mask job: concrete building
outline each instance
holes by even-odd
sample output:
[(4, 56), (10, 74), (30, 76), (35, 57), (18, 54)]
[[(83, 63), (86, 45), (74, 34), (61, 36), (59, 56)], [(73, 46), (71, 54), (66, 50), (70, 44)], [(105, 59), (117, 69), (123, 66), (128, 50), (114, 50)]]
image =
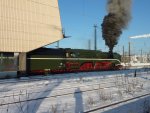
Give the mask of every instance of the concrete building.
[(26, 52), (36, 49), (54, 42), (59, 40), (63, 38), (62, 33), (62, 28), (61, 24), (60, 15), (58, 4), (58, 0), (0, 0), (0, 52), (9, 52), (20, 53), (19, 56), (19, 70), (22, 71), (26, 71), (25, 66)]
[(126, 56), (122, 57), (124, 56), (121, 57), (121, 61), (125, 63), (130, 63), (128, 62), (133, 63), (150, 63), (150, 55), (141, 55), (143, 56), (139, 55), (131, 55), (130, 58), (127, 54)]

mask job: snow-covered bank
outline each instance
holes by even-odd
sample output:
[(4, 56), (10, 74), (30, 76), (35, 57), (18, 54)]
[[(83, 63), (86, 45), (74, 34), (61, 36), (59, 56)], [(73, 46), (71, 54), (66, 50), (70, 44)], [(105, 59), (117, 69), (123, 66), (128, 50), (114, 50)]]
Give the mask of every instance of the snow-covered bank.
[[(99, 107), (128, 99), (131, 99), (137, 96), (144, 95), (142, 94), (150, 93), (150, 74), (148, 70), (136, 71), (137, 77), (134, 77), (135, 70), (125, 70), (127, 71), (122, 71), (100, 72), (78, 73), (64, 74), (65, 76), (60, 75), (54, 76), (38, 76), (27, 78), (21, 78), (20, 80), (16, 79), (2, 80), (0, 82), (0, 112), (3, 113), (77, 113), (87, 111)], [(128, 104), (133, 103), (133, 101), (129, 103), (128, 102), (112, 107), (103, 109), (100, 111), (95, 111), (99, 113), (101, 112), (116, 113), (126, 113), (121, 111), (113, 112), (119, 109), (123, 110), (124, 106), (128, 106)], [(139, 101), (140, 100), (136, 99), (135, 103)], [(139, 112), (131, 112), (134, 113), (141, 113)], [(131, 109), (135, 107), (130, 107)]]
[(135, 69), (146, 68), (150, 68), (150, 63), (136, 63), (130, 62), (132, 63), (121, 63), (122, 66), (126, 69)]
[[(123, 104), (119, 104), (115, 106), (105, 109), (107, 110), (103, 109), (103, 113), (150, 113), (150, 96), (147, 97), (145, 97), (137, 99), (133, 101), (129, 101), (128, 103), (121, 105)], [(95, 113), (99, 113), (102, 111), (95, 111), (97, 112), (92, 112)]]

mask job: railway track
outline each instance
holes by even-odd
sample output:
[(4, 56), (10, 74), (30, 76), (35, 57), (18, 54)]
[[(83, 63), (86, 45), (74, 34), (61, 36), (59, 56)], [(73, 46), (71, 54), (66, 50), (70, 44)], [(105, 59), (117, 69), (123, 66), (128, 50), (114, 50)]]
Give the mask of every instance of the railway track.
[[(42, 91), (28, 92), (27, 93), (27, 89), (25, 88), (26, 91), (24, 92), (23, 93), (18, 91), (19, 92), (13, 92), (15, 91), (11, 92), (8, 93), (14, 93), (10, 95), (6, 95), (6, 91), (5, 94), (5, 96), (1, 96), (0, 98), (4, 98), (14, 96), (21, 96), (29, 94), (29, 95), (34, 94), (43, 93), (50, 92), (54, 89), (50, 89)], [(73, 89), (71, 90), (78, 88), (91, 87), (98, 86), (96, 87), (101, 86), (105, 84), (109, 84), (105, 82), (101, 83), (98, 83), (98, 82), (94, 84), (86, 84), (86, 86), (81, 85), (83, 84), (77, 86), (71, 87), (61, 88), (57, 89), (57, 92), (63, 91), (67, 89), (67, 90), (71, 89), (69, 90)], [(118, 87), (116, 85), (112, 85), (114, 86), (106, 87), (106, 88), (114, 87)], [(115, 82), (108, 82), (111, 84), (115, 84)], [(115, 78), (115, 77), (111, 77), (108, 79), (112, 79)], [(122, 78), (122, 76), (117, 76), (117, 77)], [(20, 91), (23, 90), (25, 89), (20, 89)], [(57, 86), (58, 86), (58, 84), (54, 85)], [(105, 87), (101, 88), (104, 89)], [(122, 80), (119, 81), (122, 82)], [(72, 95), (74, 93), (73, 91)], [(105, 79), (104, 77), (103, 80)], [(36, 90), (38, 90), (37, 88)], [(39, 90), (41, 90), (40, 88)], [(97, 88), (96, 90), (98, 90)], [(34, 91), (34, 88), (33, 89)]]
[[(84, 93), (96, 91), (103, 89), (115, 88), (114, 87), (116, 88), (117, 87), (123, 86), (122, 87), (126, 85), (130, 85), (128, 84), (123, 84), (121, 85), (116, 85), (118, 86), (115, 85), (104, 87), (93, 88), (86, 90), (82, 90), (74, 92), (70, 92), (68, 93), (69, 92), (65, 93), (59, 94), (48, 96), (36, 98), (21, 100), (23, 101), (18, 101), (6, 103), (0, 104), (0, 106), (8, 105), (13, 104), (19, 103), (32, 101), (44, 99), (55, 98), (63, 96), (73, 95), (79, 93)], [(18, 95), (10, 95), (14, 97), (15, 96), (20, 96)], [(46, 91), (44, 91), (44, 93), (48, 92), (48, 90)], [(99, 87), (99, 84), (98, 85)], [(144, 92), (144, 89), (143, 90)]]
[[(32, 87), (32, 85), (29, 85), (27, 83), (27, 87), (19, 88), (19, 92), (18, 90), (18, 86), (17, 89), (10, 90), (12, 91), (10, 93), (9, 91), (8, 94), (12, 93), (16, 93), (14, 94), (18, 93), (18, 95), (20, 95), (20, 91), (24, 91), (24, 90), (30, 94), (35, 93), (41, 93), (41, 91), (40, 92), (38, 91), (34, 92), (30, 92), (28, 91), (35, 90), (41, 90), (41, 88), (42, 88), (46, 85), (44, 84), (46, 83), (43, 83), (39, 85), (33, 85), (35, 87)], [(71, 87), (67, 87), (70, 86), (69, 82), (68, 84), (65, 84), (65, 86), (62, 86), (66, 88), (59, 88), (57, 89), (58, 91), (67, 89), (71, 89), (81, 87), (86, 87), (84, 86), (83, 85), (83, 84)], [(89, 86), (99, 85), (106, 84), (108, 83), (104, 82), (101, 81), (105, 81), (106, 78), (99, 78), (98, 82), (97, 82), (94, 84), (87, 84), (85, 85), (91, 87)], [(122, 77), (124, 76), (117, 76), (113, 77), (110, 77), (107, 78), (108, 81), (108, 78), (109, 78), (110, 81), (112, 78), (112, 81), (113, 81), (113, 78), (115, 81), (115, 78), (120, 79), (120, 81), (122, 81)], [(58, 82), (52, 82), (54, 85), (55, 83), (54, 87), (57, 86), (59, 86), (57, 85), (61, 83)], [(0, 98), (6, 97), (10, 97), (9, 96), (5, 94), (7, 94), (7, 91), (6, 93), (4, 90), (5, 96), (1, 96)], [(50, 89), (48, 90), (43, 91), (45, 92), (53, 91)], [(79, 84), (79, 82), (74, 82), (74, 85)], [(51, 84), (52, 83), (48, 83), (48, 84), (45, 84), (47, 85)], [(111, 82), (109, 83), (114, 83), (114, 82)], [(30, 90), (27, 89), (30, 88)], [(3, 93), (3, 91), (0, 92)], [(14, 95), (9, 95), (12, 96)], [(22, 95), (24, 95), (23, 93)], [(15, 96), (17, 96), (16, 94)], [(58, 84), (55, 84), (56, 83)]]
[(82, 112), (85, 113), (90, 113), (94, 112), (107, 108), (120, 104), (124, 103), (135, 100), (141, 98), (145, 97), (150, 96), (150, 93), (146, 93), (146, 94), (141, 95), (131, 98), (123, 100), (116, 102), (106, 105), (102, 106), (89, 110)]
[[(8, 81), (9, 80), (5, 81), (4, 82), (5, 78), (4, 80), (0, 80), (0, 84), (13, 83), (28, 83), (36, 81), (39, 82), (37, 81), (48, 80), (55, 79), (59, 79), (60, 76), (60, 79), (63, 75), (64, 78), (62, 79), (67, 79), (71, 77), (69, 76), (68, 76), (65, 78), (63, 74), (61, 75), (56, 75), (58, 74), (55, 75), (50, 77), (44, 78), (45, 77), (34, 78), (30, 77), (32, 78), (29, 77), (26, 81), (26, 79), (21, 79), (23, 80), (19, 79), (17, 80), (16, 78), (15, 81), (10, 81), (12, 80)], [(135, 69), (127, 69), (129, 70), (124, 70), (110, 71), (111, 74), (125, 74), (123, 73), (128, 72), (128, 74), (133, 74), (134, 73)], [(140, 73), (144, 72), (144, 70), (138, 69), (136, 69), (137, 70), (137, 74), (142, 74)], [(84, 75), (84, 71), (83, 73), (82, 71), (83, 75), (74, 76), (74, 78), (77, 77), (81, 77), (79, 76), (84, 77), (89, 77), (89, 75), (87, 76)], [(97, 73), (95, 72), (88, 72), (89, 74), (93, 73)], [(105, 73), (105, 71), (100, 71), (103, 73)], [(149, 71), (150, 71), (150, 69), (148, 70), (145, 71)], [(73, 73), (76, 74), (80, 74), (78, 73)], [(105, 76), (107, 75), (102, 75)], [(108, 74), (109, 76), (109, 73)]]
[[(103, 89), (106, 89), (108, 91), (110, 89), (118, 87), (125, 87), (130, 84), (122, 84), (126, 82), (122, 81), (122, 76), (116, 76), (118, 77), (120, 81), (118, 81), (119, 83), (124, 82), (120, 85), (116, 85), (114, 80), (112, 83), (111, 81), (112, 85), (107, 83), (106, 82), (99, 84), (100, 83), (89, 84), (84, 84), (89, 88), (87, 89), (83, 87), (85, 87), (84, 85), (78, 86), (69, 87), (63, 88), (58, 88), (56, 91), (61, 93), (58, 93), (50, 95), (45, 96), (41, 95), (42, 96), (35, 96), (34, 98), (34, 95), (29, 98), (24, 98), (26, 94), (27, 93), (22, 94), (10, 95), (8, 95), (1, 97), (0, 98), (3, 98), (8, 97), (8, 99), (5, 99), (7, 100), (3, 102), (1, 100), (0, 108), (1, 108), (5, 107), (10, 106), (10, 107), (18, 104), (19, 105), (23, 104), (24, 105), (31, 103), (35, 103), (42, 100), (42, 102), (45, 98), (47, 101), (56, 100), (61, 98), (65, 98), (72, 97), (70, 98), (74, 97), (71, 95), (80, 94), (78, 95), (86, 94), (84, 95), (90, 94), (94, 94), (100, 90), (103, 91)], [(133, 96), (128, 96), (128, 98), (124, 100), (118, 101), (120, 100), (114, 101), (113, 102), (111, 101), (108, 105), (108, 103), (104, 105), (98, 103), (95, 105), (100, 105), (100, 106), (90, 109), (91, 110), (86, 109), (83, 113), (87, 113), (94, 112), (113, 106), (130, 101), (140, 98), (145, 97), (150, 95), (150, 93), (145, 88), (141, 91), (145, 93), (141, 95), (140, 95), (141, 93), (136, 94), (137, 95), (135, 99), (135, 94), (134, 97), (133, 98), (129, 98)], [(29, 94), (38, 93), (45, 93), (53, 91), (50, 89), (51, 90), (46, 90), (41, 92), (39, 91), (32, 92)], [(80, 91), (68, 91), (64, 92), (64, 90), (69, 89), (78, 89), (76, 88), (80, 88)], [(10, 96), (15, 97), (15, 96), (19, 99), (14, 99), (14, 101), (12, 97), (12, 101), (7, 101), (8, 100)], [(110, 94), (114, 95), (114, 98), (116, 95), (116, 89)], [(111, 80), (116, 77), (110, 77)], [(107, 84), (107, 87), (105, 87), (104, 88), (105, 84)], [(99, 87), (99, 85), (102, 86), (104, 86), (103, 87)], [(85, 96), (87, 100), (89, 98)], [(24, 95), (23, 98), (20, 96)], [(102, 79), (105, 80), (105, 78)], [(108, 79), (107, 76), (106, 78)], [(60, 92), (63, 91), (62, 93)], [(127, 95), (129, 95), (128, 93)]]
[[(97, 87), (104, 85), (109, 83), (103, 82), (104, 83), (98, 83), (98, 82), (94, 84), (86, 84), (86, 87), (85, 85), (83, 86), (82, 84), (78, 86), (69, 87), (63, 88), (61, 88), (57, 89), (57, 93), (58, 92), (68, 89), (66, 90), (70, 89), (74, 89), (88, 87), (92, 87), (92, 88), (96, 86), (99, 86)], [(0, 98), (11, 97), (12, 96), (17, 96), (21, 95), (32, 94), (37, 93), (35, 94), (43, 92), (43, 93), (46, 92), (50, 92), (54, 90), (52, 89), (48, 89), (50, 90), (40, 91), (31, 92), (25, 93), (27, 92), (23, 93), (18, 92), (20, 91), (16, 92), (11, 92), (14, 93), (16, 94), (15, 95), (14, 94), (12, 95), (6, 95), (5, 93), (5, 96), (1, 96)], [(111, 84), (115, 84), (115, 82), (109, 82), (110, 85)], [(114, 87), (116, 85), (112, 86)], [(105, 88), (104, 86), (103, 90)], [(38, 90), (37, 88), (36, 90)], [(17, 93), (19, 94), (17, 94), (15, 93)], [(56, 86), (57, 86), (57, 85), (56, 84)], [(41, 89), (40, 88), (40, 90), (41, 90)]]
[[(79, 93), (83, 93), (97, 91), (101, 89), (107, 89), (115, 87), (118, 87), (115, 85), (113, 85), (105, 87), (98, 87), (99, 86), (103, 85), (98, 83), (97, 83), (95, 84), (87, 84), (87, 86), (90, 86), (88, 87), (95, 85), (95, 86), (97, 85), (97, 88), (92, 88), (87, 90), (83, 90), (76, 92), (70, 92), (59, 94), (48, 96), (36, 98), (26, 99), (19, 101), (9, 102), (1, 103), (0, 106), (4, 106), (14, 104), (25, 102), (28, 102), (37, 100), (46, 99), (55, 98), (63, 96), (72, 95)], [(14, 96), (26, 95), (26, 93), (22, 94), (8, 95), (0, 97), (0, 98), (4, 98)], [(70, 86), (70, 88), (68, 87), (66, 88), (61, 88), (57, 90), (58, 92), (61, 91), (68, 89), (72, 89)], [(108, 105), (104, 105), (106, 106), (99, 107), (92, 110), (96, 110), (95, 111), (99, 109), (103, 109), (103, 108), (108, 106)], [(82, 87), (84, 88), (85, 86), (75, 86), (72, 88), (80, 88), (78, 87), (82, 88)], [(47, 93), (45, 92), (50, 92), (53, 90), (45, 90), (47, 91), (43, 91), (42, 93)], [(32, 92), (28, 94), (38, 93), (41, 93), (40, 91), (36, 92)], [(120, 86), (124, 86), (129, 84), (121, 84), (123, 85), (120, 85)], [(85, 113), (90, 112), (92, 111), (85, 111)], [(116, 104), (117, 104), (117, 102), (113, 103)], [(112, 104), (111, 104), (109, 106), (114, 105)], [(113, 78), (115, 77), (111, 77), (109, 78)], [(112, 82), (113, 84), (116, 82)], [(118, 77), (123, 77), (121, 76), (120, 76)], [(102, 84), (106, 84), (107, 83), (105, 83)], [(105, 79), (104, 77), (103, 79)], [(117, 86), (119, 87), (119, 85)]]
[[(26, 89), (30, 87), (30, 90), (34, 90), (34, 88), (36, 88), (37, 91), (39, 87), (39, 91), (40, 89), (41, 91), (40, 87), (41, 89), (44, 85), (45, 87), (45, 83), (44, 82), (46, 81), (43, 81), (43, 83), (35, 85), (33, 85), (34, 87), (32, 87), (33, 86), (29, 84), (25, 84), (28, 86), (21, 88), (19, 88), (20, 92), (22, 90), (27, 90), (29, 89)], [(98, 85), (102, 84), (106, 84), (105, 82), (101, 82), (106, 80), (106, 78), (105, 78), (98, 78), (100, 79), (96, 79), (99, 81), (94, 84), (86, 84), (86, 86), (91, 86), (96, 84), (100, 84)], [(68, 83), (66, 84), (64, 85), (66, 86), (62, 86), (67, 88), (60, 88), (60, 90), (70, 89), (75, 88), (81, 87), (82, 86), (83, 88), (82, 84), (80, 85), (75, 86), (71, 87), (67, 87), (71, 85)], [(112, 77), (108, 77), (107, 80), (109, 79), (109, 80), (113, 79), (112, 80), (116, 78), (117, 77), (118, 78), (122, 78), (122, 76), (116, 76)], [(53, 86), (58, 86), (58, 84), (62, 83), (60, 82), (51, 82), (56, 85)], [(71, 82), (76, 85), (77, 83), (78, 85), (80, 81), (75, 81), (77, 82), (73, 81), (75, 82)], [(13, 90), (10, 90), (14, 92), (12, 93), (18, 93), (13, 91), (18, 91), (18, 86), (17, 89)], [(51, 83), (50, 81), (50, 83), (46, 83), (46, 85), (52, 84)], [(113, 83), (115, 82), (110, 82)], [(1, 92), (3, 92), (2, 90)], [(5, 93), (6, 95), (6, 92)]]

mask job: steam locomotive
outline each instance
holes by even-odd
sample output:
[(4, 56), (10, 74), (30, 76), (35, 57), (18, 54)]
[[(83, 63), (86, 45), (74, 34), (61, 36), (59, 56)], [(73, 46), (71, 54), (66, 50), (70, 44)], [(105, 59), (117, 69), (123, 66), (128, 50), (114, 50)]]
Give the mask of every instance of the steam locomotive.
[(60, 48), (58, 49), (40, 48), (39, 49), (32, 51), (27, 54), (27, 73), (30, 74), (39, 74), (52, 73), (56, 74), (57, 73), (63, 73), (76, 72), (95, 71), (96, 71), (117, 70), (121, 68), (120, 61), (119, 62), (120, 56), (120, 55), (116, 53), (114, 54), (115, 58), (116, 59), (107, 59), (107, 53), (106, 53), (99, 51), (90, 50), (76, 49), (69, 49), (71, 48), (63, 49)]

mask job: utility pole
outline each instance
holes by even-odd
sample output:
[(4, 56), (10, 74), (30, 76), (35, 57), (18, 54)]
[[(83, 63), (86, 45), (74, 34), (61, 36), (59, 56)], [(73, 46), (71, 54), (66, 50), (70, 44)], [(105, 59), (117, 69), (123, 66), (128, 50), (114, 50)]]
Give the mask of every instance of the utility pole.
[(97, 25), (95, 23), (94, 28), (94, 48), (96, 52), (97, 49)]
[(141, 62), (142, 64), (142, 59), (143, 51), (141, 48)]
[(124, 64), (125, 57), (124, 46), (123, 47), (123, 55), (122, 55), (123, 57), (122, 60)]
[(89, 38), (88, 43), (88, 49), (91, 50), (91, 40)]
[(129, 41), (129, 63), (131, 60), (131, 54), (130, 45), (131, 43)]

